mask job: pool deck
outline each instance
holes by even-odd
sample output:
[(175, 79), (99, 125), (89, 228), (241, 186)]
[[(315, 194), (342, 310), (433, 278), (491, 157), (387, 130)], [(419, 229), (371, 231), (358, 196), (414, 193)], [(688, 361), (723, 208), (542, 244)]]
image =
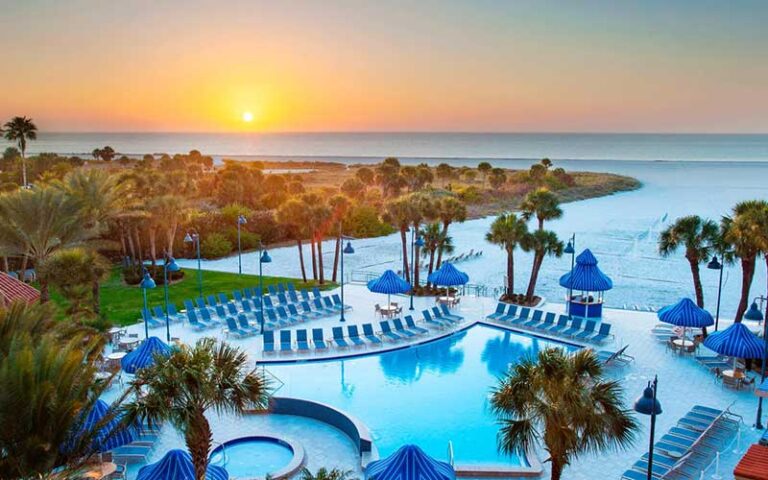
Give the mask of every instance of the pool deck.
[[(651, 329), (658, 321), (654, 313), (607, 309), (603, 320), (613, 324), (614, 338), (599, 348), (612, 350), (628, 344), (627, 353), (636, 359), (626, 367), (609, 367), (606, 372), (609, 377), (619, 380), (625, 389), (628, 405), (641, 394), (646, 385), (657, 374), (659, 378), (658, 397), (665, 411), (657, 418), (657, 433), (663, 434), (696, 403), (723, 409), (731, 405), (730, 410), (744, 418), (738, 443), (723, 449), (720, 460), (720, 476), (733, 479), (732, 470), (748, 446), (757, 441), (761, 432), (752, 429), (758, 401), (751, 391), (736, 391), (722, 387), (714, 381), (714, 376), (701, 366), (690, 356), (682, 356), (670, 352), (649, 333)], [(495, 310), (496, 301), (489, 298), (464, 297), (455, 312), (465, 317), (465, 321), (448, 330), (432, 329), (428, 335), (415, 337), (409, 341), (385, 342), (379, 347), (341, 349), (334, 347), (323, 353), (308, 352), (262, 356), (261, 336), (240, 339), (232, 338), (227, 339), (246, 350), (255, 362), (266, 364), (273, 362), (299, 362), (337, 358), (343, 356), (379, 353), (438, 339), (484, 321), (485, 317)], [(649, 421), (646, 417), (638, 417), (641, 427), (634, 445), (626, 451), (582, 456), (565, 469), (564, 479), (591, 480), (597, 478), (594, 472), (600, 472), (599, 478), (619, 478), (647, 449)], [(345, 302), (353, 308), (346, 313), (346, 324), (340, 323), (338, 315), (293, 326), (289, 330), (323, 328), (327, 342), (333, 326), (373, 323), (377, 328), (379, 319), (374, 316), (374, 303), (386, 303), (386, 295), (371, 294), (364, 286), (348, 285), (345, 289)], [(205, 336), (225, 337), (220, 328), (199, 332), (177, 323), (171, 325), (171, 336), (189, 344)], [(413, 314), (418, 323), (421, 318), (421, 310), (435, 305), (432, 298), (414, 298), (414, 312), (408, 312), (408, 296), (392, 297), (404, 307), (403, 315)], [(337, 463), (343, 458), (349, 458), (344, 464), (325, 464), (360, 472), (360, 458), (349, 454), (350, 450), (344, 455), (332, 455)], [(564, 313), (564, 305), (548, 303), (541, 309), (558, 313)], [(140, 324), (128, 327), (129, 332), (144, 336), (144, 326)], [(311, 466), (322, 466), (316, 459), (312, 460), (313, 451), (304, 443)], [(165, 328), (150, 329), (150, 334), (165, 339)], [(543, 451), (539, 450), (545, 477), (548, 473)], [(705, 473), (707, 479), (715, 473), (714, 464)], [(678, 299), (670, 298), (670, 304)], [(707, 349), (701, 347), (701, 354)]]

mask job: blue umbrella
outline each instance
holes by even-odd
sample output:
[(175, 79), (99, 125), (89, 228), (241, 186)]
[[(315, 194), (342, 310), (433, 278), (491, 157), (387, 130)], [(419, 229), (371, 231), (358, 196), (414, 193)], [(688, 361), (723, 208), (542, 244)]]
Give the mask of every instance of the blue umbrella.
[(99, 398), (94, 404), (75, 435), (75, 439), (90, 434), (93, 438), (91, 445), (94, 451), (99, 452), (106, 452), (132, 442), (134, 439), (134, 429), (121, 426), (121, 420), (119, 415), (114, 415), (107, 421), (104, 420), (110, 415), (110, 406), (104, 401)]
[(726, 329), (710, 334), (703, 342), (705, 346), (721, 355), (730, 356), (737, 358), (762, 359), (764, 354), (764, 341), (751, 332), (746, 326), (741, 323), (735, 323)]
[(458, 270), (450, 263), (446, 262), (439, 269), (428, 276), (428, 281), (434, 285), (443, 286), (456, 286), (468, 283), (469, 279), (467, 274)]
[(447, 463), (433, 459), (415, 445), (405, 445), (393, 454), (385, 459), (372, 462), (365, 468), (365, 475), (367, 480), (455, 480), (456, 476), (453, 467)]
[(156, 355), (160, 355), (166, 357), (170, 356), (171, 352), (171, 347), (158, 338), (153, 336), (148, 338), (142, 342), (140, 346), (126, 355), (121, 360), (121, 367), (126, 373), (133, 374), (138, 370), (150, 366), (154, 364)]
[(602, 272), (597, 265), (598, 261), (589, 249), (585, 249), (582, 253), (577, 256), (575, 260), (576, 264), (571, 272), (569, 272), (560, 277), (559, 284), (564, 287), (575, 290), (594, 292), (599, 292), (609, 290), (613, 287), (613, 283), (611, 279)]
[(399, 294), (409, 292), (411, 288), (409, 283), (401, 278), (391, 270), (387, 270), (377, 279), (369, 281), (367, 285), (370, 292), (388, 294), (388, 305), (391, 294)]
[[(188, 452), (178, 449), (174, 449), (167, 452), (162, 459), (155, 463), (143, 467), (139, 470), (136, 480), (195, 480), (195, 476), (194, 467), (190, 456)], [(229, 475), (225, 469), (217, 466), (209, 465), (207, 469), (205, 478), (208, 480), (229, 480)]]
[(714, 321), (710, 313), (699, 307), (690, 298), (684, 298), (675, 304), (666, 306), (660, 309), (657, 313), (658, 318), (663, 322), (685, 328), (701, 328), (713, 325)]

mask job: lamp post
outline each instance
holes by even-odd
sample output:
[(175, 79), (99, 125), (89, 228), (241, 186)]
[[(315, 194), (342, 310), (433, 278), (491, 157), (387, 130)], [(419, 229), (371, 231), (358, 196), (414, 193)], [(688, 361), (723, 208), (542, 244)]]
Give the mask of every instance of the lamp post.
[(421, 236), (416, 237), (416, 232), (417, 228), (415, 226), (411, 231), (412, 235), (411, 236), (411, 277), (412, 283), (411, 281), (410, 303), (409, 310), (412, 311), (414, 310), (414, 306), (413, 302), (414, 296), (414, 288), (419, 285), (415, 285), (416, 281), (415, 274), (415, 246), (418, 246), (420, 248), (424, 246), (424, 242)]
[(261, 334), (264, 335), (264, 311), (263, 288), (263, 263), (271, 263), (271, 258), (266, 250), (260, 242), (259, 249), (260, 252), (259, 257), (259, 288), (260, 310), (260, 326)]
[(346, 246), (342, 249), (341, 254), (340, 262), (341, 278), (341, 311), (340, 322), (345, 322), (345, 318), (344, 291), (344, 255), (354, 254), (355, 252), (351, 244), (351, 241), (348, 241)]
[[(148, 312), (147, 292), (148, 289), (154, 289), (157, 285), (145, 267), (143, 270), (144, 271), (143, 278), (139, 285), (142, 291), (143, 296), (144, 310), (146, 312)], [(145, 339), (148, 338), (148, 324), (147, 319), (144, 319), (145, 327)]]
[(649, 382), (643, 393), (643, 395), (636, 400), (634, 406), (634, 410), (642, 415), (651, 415), (649, 450), (647, 476), (648, 480), (652, 479), (653, 456), (656, 416), (662, 413), (661, 405), (657, 398), (657, 392), (658, 380), (656, 375), (653, 381)]
[(719, 270), (719, 279), (717, 299), (716, 313), (715, 322), (715, 331), (718, 331), (719, 323), (720, 304), (721, 300), (722, 285), (724, 265), (720, 262), (718, 260), (717, 256), (713, 256), (711, 260), (707, 265), (707, 268), (713, 270)]
[[(764, 347), (761, 369), (761, 383), (765, 381), (766, 377), (766, 364), (768, 360), (768, 321), (763, 321), (768, 315), (768, 298), (763, 296), (759, 296), (754, 299), (752, 304), (748, 311), (744, 314), (744, 318), (748, 320), (762, 321), (763, 325), (763, 330), (762, 335)], [(755, 428), (759, 429), (763, 429), (764, 427), (761, 420), (763, 403), (763, 397), (760, 395), (758, 402), (758, 407), (756, 417)], [(766, 312), (765, 317), (758, 307), (757, 302), (758, 300), (761, 305), (765, 304), (766, 308)]]
[[(565, 253), (571, 255), (571, 267), (570, 272), (572, 277), (575, 261), (575, 233), (572, 235), (563, 251)], [(567, 313), (570, 318), (571, 313), (570, 311), (571, 307), (572, 291), (573, 293), (572, 287), (569, 287), (569, 291), (567, 303)]]
[(196, 246), (197, 264), (197, 276), (198, 284), (199, 296), (202, 300), (203, 296), (202, 276), (201, 263), (200, 236), (198, 233), (193, 231), (194, 232), (187, 232), (184, 238), (184, 243), (192, 243)]
[(241, 226), (247, 224), (247, 218), (243, 215), (239, 215), (237, 219), (237, 233), (238, 255), (238, 271), (239, 275), (242, 275), (242, 270), (241, 247)]
[(166, 338), (169, 343), (170, 341), (170, 330), (169, 325), (170, 323), (168, 310), (169, 302), (169, 281), (168, 272), (174, 273), (180, 271), (181, 267), (176, 263), (174, 257), (165, 255), (167, 258), (163, 265), (164, 279), (164, 290), (165, 310), (166, 332)]

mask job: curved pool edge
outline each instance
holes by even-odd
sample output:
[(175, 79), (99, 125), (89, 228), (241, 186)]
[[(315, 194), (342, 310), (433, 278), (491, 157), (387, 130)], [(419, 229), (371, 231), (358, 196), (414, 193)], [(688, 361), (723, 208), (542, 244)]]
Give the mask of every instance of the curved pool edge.
[(253, 477), (254, 479), (269, 478), (277, 480), (281, 480), (289, 478), (300, 470), (304, 464), (306, 458), (306, 454), (305, 450), (301, 444), (292, 440), (271, 435), (251, 435), (242, 437), (235, 437), (220, 443), (221, 444), (212, 450), (210, 458), (220, 450), (226, 453), (226, 448), (235, 444), (250, 441), (271, 442), (287, 447), (292, 453), (292, 457), (290, 462), (283, 467), (274, 472), (270, 472), (264, 477)]

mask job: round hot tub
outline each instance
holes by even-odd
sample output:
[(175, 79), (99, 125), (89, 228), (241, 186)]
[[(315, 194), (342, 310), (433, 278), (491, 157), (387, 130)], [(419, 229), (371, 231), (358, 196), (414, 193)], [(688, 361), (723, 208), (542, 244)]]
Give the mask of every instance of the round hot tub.
[(211, 464), (224, 467), (232, 478), (245, 479), (261, 479), (269, 476), (275, 480), (285, 478), (298, 471), (304, 461), (304, 449), (297, 443), (271, 436), (249, 436), (237, 438), (224, 442), (213, 450), (210, 457)]

